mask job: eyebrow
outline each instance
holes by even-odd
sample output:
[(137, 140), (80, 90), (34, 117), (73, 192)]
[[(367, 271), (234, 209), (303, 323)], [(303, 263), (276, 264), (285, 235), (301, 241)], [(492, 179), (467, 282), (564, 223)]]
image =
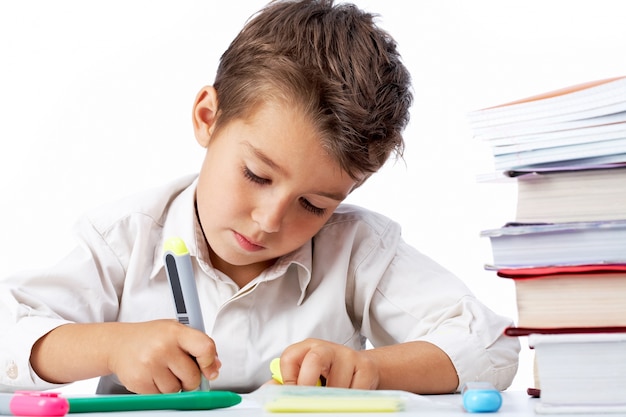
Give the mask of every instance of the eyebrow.
[[(247, 142), (242, 142), (254, 155), (256, 157), (271, 168), (283, 174), (287, 173), (282, 167), (275, 162), (266, 154), (259, 149), (254, 147), (253, 145)], [(347, 196), (347, 194), (321, 191), (316, 191), (312, 193), (318, 195), (325, 197), (338, 201), (343, 201)]]
[(254, 155), (256, 157), (271, 168), (285, 175), (285, 170), (271, 159), (271, 158), (259, 149), (255, 148), (254, 146), (247, 142), (242, 142)]

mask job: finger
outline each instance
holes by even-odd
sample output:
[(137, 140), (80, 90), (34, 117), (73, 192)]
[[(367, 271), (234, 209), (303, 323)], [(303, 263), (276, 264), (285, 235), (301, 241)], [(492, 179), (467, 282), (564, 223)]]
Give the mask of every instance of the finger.
[(207, 379), (211, 380), (215, 380), (219, 376), (219, 372), (221, 368), (222, 364), (217, 356), (208, 356), (206, 357), (196, 358), (196, 362), (201, 372)]
[(184, 354), (169, 363), (169, 369), (173, 375), (177, 378), (180, 384), (180, 388), (185, 391), (195, 390), (200, 385), (201, 379), (201, 373), (197, 363), (196, 363), (195, 359), (188, 355)]
[(297, 385), (316, 386), (321, 376), (327, 377), (329, 375), (332, 364), (332, 360), (333, 356), (331, 351), (322, 347), (318, 347), (310, 350), (305, 356), (302, 361), (297, 381)]
[(175, 393), (181, 391), (182, 387), (181, 381), (176, 378), (170, 371), (166, 376), (155, 377), (154, 384), (158, 390), (157, 393)]
[(209, 379), (215, 379), (221, 366), (221, 362), (218, 358), (214, 341), (206, 334), (195, 329), (189, 328), (179, 339), (179, 345), (183, 350), (193, 357), (202, 374)]
[(129, 391), (136, 394), (156, 394), (160, 393), (159, 389), (155, 384), (153, 379), (142, 379), (144, 380), (134, 382), (126, 383), (123, 382), (125, 388)]
[(309, 350), (302, 343), (298, 343), (290, 346), (284, 351), (280, 358), (280, 373), (283, 385), (297, 385), (301, 366), (300, 366), (302, 359)]
[(160, 392), (154, 381), (154, 377), (152, 371), (148, 372), (142, 372), (144, 368), (137, 368), (129, 367), (126, 372), (117, 375), (127, 390), (137, 394), (156, 394)]
[(295, 385), (297, 384), (300, 367), (298, 363), (281, 357), (280, 362), (280, 372), (282, 377), (282, 381), (283, 385)]
[(344, 388), (348, 388), (352, 387), (355, 370), (354, 363), (349, 360), (336, 360), (330, 364), (330, 368), (326, 377), (326, 386)]
[(137, 388), (125, 387), (129, 390), (137, 394), (157, 394), (161, 393), (161, 392), (154, 382), (154, 380), (152, 380), (147, 383), (143, 383)]
[(129, 382), (122, 381), (127, 389), (132, 392), (138, 394), (152, 394), (176, 392), (180, 391), (181, 383), (167, 368), (159, 368), (157, 369), (153, 369), (151, 373), (147, 378), (135, 379)]
[(324, 348), (325, 344), (315, 339), (307, 339), (307, 340), (291, 345), (285, 349), (280, 359), (280, 368), (284, 385), (317, 385), (320, 377), (324, 371), (324, 360), (320, 357), (328, 354), (328, 349)]

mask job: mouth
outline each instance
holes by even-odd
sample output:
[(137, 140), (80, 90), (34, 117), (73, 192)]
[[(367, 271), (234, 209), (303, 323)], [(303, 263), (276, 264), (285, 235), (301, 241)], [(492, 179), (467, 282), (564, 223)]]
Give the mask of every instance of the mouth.
[(247, 251), (252, 251), (250, 252), (262, 250), (266, 248), (259, 243), (250, 239), (245, 236), (233, 231), (235, 238), (237, 242), (241, 248)]

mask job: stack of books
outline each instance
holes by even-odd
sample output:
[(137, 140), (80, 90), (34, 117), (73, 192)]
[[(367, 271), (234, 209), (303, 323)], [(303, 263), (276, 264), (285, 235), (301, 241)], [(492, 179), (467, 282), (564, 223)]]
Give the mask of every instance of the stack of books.
[(482, 180), (506, 177), (517, 184), (517, 208), (515, 218), (501, 228), (483, 231), (481, 235), (490, 239), (494, 262), (485, 267), (496, 272), (499, 277), (510, 279), (515, 285), (518, 316), (517, 324), (504, 332), (511, 337), (528, 336), (528, 343), (535, 353), (535, 386), (528, 391), (541, 397), (536, 410), (540, 413), (561, 413), (626, 412), (626, 77), (617, 77), (577, 85), (470, 113), (469, 120), (475, 137), (486, 142), (493, 151), (494, 171)]

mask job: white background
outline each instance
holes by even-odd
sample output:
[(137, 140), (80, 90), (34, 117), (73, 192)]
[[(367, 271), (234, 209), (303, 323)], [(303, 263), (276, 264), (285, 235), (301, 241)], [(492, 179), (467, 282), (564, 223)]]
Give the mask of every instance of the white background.
[[(190, 109), (198, 89), (212, 82), (219, 56), (250, 15), (265, 4), (264, 0), (226, 1), (32, 1), (0, 1), (0, 264), (3, 276), (19, 269), (51, 265), (73, 246), (71, 226), (86, 209), (198, 170), (204, 153), (193, 138)], [(540, 0), (512, 1), (495, 0), (449, 1), (356, 0), (359, 7), (380, 14), (379, 23), (393, 34), (413, 78), (415, 97), (404, 160), (389, 164), (347, 200), (384, 213), (402, 223), (406, 240), (456, 273), (495, 311), (516, 319), (514, 284), (482, 268), (491, 258), (489, 242), (478, 236), (481, 230), (498, 227), (515, 216), (516, 183), (494, 184), (477, 183), (475, 175), (492, 171), (490, 149), (473, 139), (466, 122), (467, 112), (581, 82), (626, 74), (626, 29), (621, 1)], [(532, 385), (532, 359), (523, 338), (520, 369), (512, 388), (522, 390)], [(73, 385), (77, 391), (92, 389), (91, 383)]]

